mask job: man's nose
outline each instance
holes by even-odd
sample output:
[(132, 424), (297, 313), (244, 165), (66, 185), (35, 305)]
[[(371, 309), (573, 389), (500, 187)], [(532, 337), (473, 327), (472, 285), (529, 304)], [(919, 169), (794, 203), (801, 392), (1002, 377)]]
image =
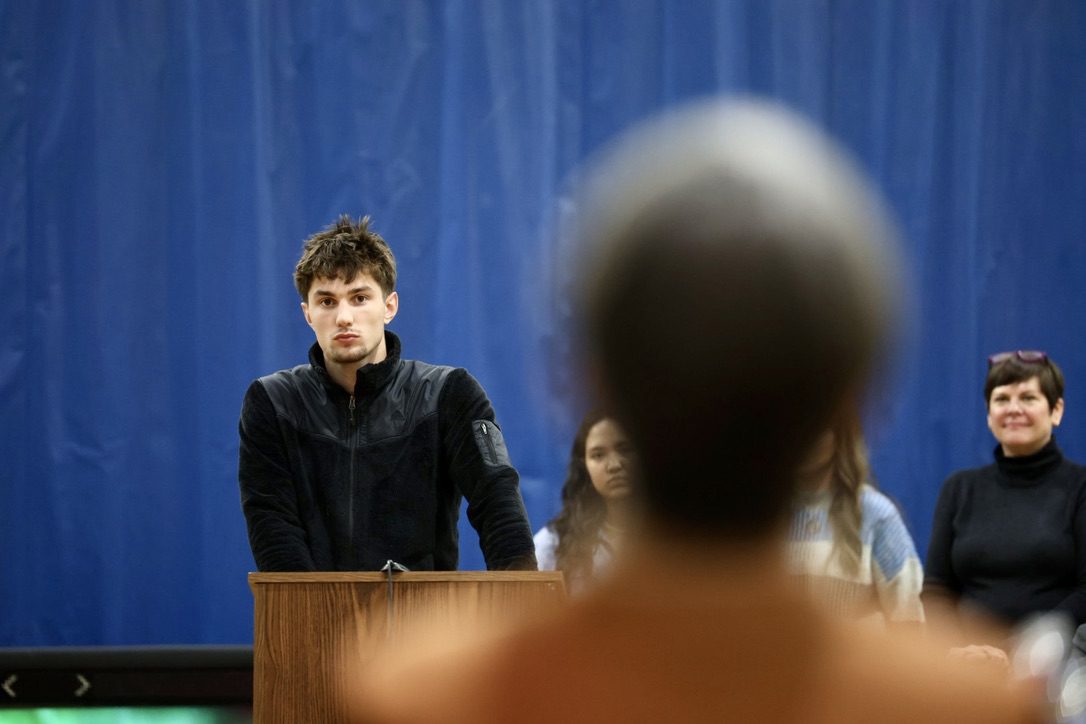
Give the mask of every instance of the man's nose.
[(338, 308), (336, 318), (337, 325), (350, 327), (352, 321), (352, 316), (348, 305), (343, 304)]

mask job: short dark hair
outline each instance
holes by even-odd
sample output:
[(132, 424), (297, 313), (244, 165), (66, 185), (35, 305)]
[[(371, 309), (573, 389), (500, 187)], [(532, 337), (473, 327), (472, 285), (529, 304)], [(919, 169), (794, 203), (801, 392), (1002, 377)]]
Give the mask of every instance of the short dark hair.
[[(640, 453), (643, 502), (648, 516), (670, 529), (740, 539), (759, 538), (777, 529), (790, 507), (800, 460), (843, 404), (862, 387), (892, 321), (896, 298), (887, 244), (894, 235), (873, 194), (821, 134), (783, 110), (756, 102), (695, 107), (631, 135), (611, 153), (591, 183), (586, 248), (598, 251), (585, 266), (586, 343), (606, 401)], [(662, 291), (644, 303), (655, 280)]]
[(984, 393), (986, 406), (990, 405), (992, 392), (997, 387), (1026, 381), (1034, 377), (1038, 378), (1039, 385), (1049, 404), (1051, 410), (1064, 395), (1064, 378), (1062, 372), (1056, 363), (1049, 358), (1039, 361), (1024, 361), (1014, 356), (990, 366), (985, 380)]
[(350, 215), (344, 214), (334, 223), (305, 240), (302, 254), (295, 268), (294, 279), (296, 287), (303, 301), (307, 301), (309, 289), (316, 278), (339, 279), (349, 283), (360, 273), (370, 274), (381, 288), (384, 296), (395, 290), (396, 276), (396, 261), (388, 244), (379, 234), (369, 228), (370, 217), (366, 216), (355, 222)]

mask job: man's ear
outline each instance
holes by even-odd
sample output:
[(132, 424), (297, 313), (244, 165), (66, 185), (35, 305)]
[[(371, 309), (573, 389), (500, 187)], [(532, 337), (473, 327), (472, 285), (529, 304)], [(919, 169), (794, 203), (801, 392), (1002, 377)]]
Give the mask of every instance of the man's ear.
[(307, 324), (312, 327), (312, 321), (307, 302), (301, 302), (300, 304)]
[(384, 324), (389, 324), (396, 315), (398, 311), (398, 293), (394, 291), (387, 295), (384, 301), (385, 305)]

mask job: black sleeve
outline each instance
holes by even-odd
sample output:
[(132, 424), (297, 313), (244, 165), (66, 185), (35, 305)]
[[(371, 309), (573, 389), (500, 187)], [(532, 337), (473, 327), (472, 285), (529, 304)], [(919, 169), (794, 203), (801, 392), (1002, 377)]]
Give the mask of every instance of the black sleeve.
[(479, 383), (463, 369), (457, 369), (451, 373), (441, 393), (440, 408), (442, 442), (450, 468), (451, 477), (467, 501), (467, 518), (478, 533), (487, 568), (491, 570), (509, 569), (536, 570), (536, 564), (531, 529), (519, 488), (519, 477), (510, 460), (490, 402)]
[(926, 608), (941, 608), (945, 610), (955, 608), (961, 591), (960, 584), (953, 571), (951, 556), (954, 539), (953, 522), (958, 503), (958, 490), (959, 478), (953, 475), (943, 483), (935, 509), (931, 534), (925, 562), (922, 598)]
[(1056, 606), (1056, 610), (1067, 612), (1074, 620), (1076, 624), (1086, 622), (1086, 481), (1079, 483), (1077, 498), (1073, 512), (1072, 531), (1074, 538), (1076, 577), (1076, 584), (1074, 590), (1062, 601)]
[(242, 507), (246, 520), (251, 548), (259, 571), (311, 571), (315, 569), (297, 509), (297, 498), (288, 458), (279, 429), (273, 404), (262, 384), (255, 380), (246, 392), (239, 424), (240, 443), (239, 454), (239, 479)]

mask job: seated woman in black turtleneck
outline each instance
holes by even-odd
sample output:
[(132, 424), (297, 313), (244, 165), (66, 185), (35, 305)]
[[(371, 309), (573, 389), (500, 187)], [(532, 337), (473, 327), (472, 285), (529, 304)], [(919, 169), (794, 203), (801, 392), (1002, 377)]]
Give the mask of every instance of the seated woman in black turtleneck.
[[(1086, 622), (1086, 469), (1064, 458), (1051, 433), (1062, 420), (1064, 380), (1059, 367), (1041, 351), (1016, 351), (991, 356), (985, 387), (989, 427), (997, 441), (994, 464), (953, 473), (944, 483), (935, 510), (932, 532), (926, 560), (923, 600), (929, 615), (950, 610), (962, 620), (973, 610), (1010, 627), (1032, 614), (1056, 610), (1066, 612), (1076, 625)], [(976, 644), (994, 641), (967, 641)]]

